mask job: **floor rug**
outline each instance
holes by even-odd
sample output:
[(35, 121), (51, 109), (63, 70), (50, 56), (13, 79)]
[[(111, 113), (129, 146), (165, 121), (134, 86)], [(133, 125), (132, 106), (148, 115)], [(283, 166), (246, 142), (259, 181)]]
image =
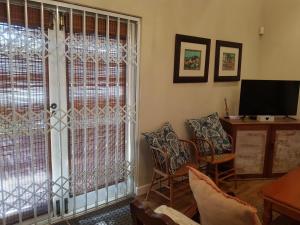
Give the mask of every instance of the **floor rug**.
[(58, 223), (56, 224), (59, 225), (132, 225), (132, 221), (130, 212), (130, 208), (129, 204), (132, 199), (127, 199), (120, 202), (116, 203), (95, 211), (91, 213), (89, 213), (83, 216)]

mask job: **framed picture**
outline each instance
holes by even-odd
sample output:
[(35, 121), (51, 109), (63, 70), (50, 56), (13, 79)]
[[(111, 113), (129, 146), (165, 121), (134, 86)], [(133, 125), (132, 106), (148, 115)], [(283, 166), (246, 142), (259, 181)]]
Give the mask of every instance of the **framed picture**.
[(215, 64), (214, 77), (214, 81), (239, 81), (240, 79), (241, 68), (242, 50), (242, 44), (233, 42), (223, 41), (217, 40), (216, 43)]
[(210, 47), (211, 41), (210, 39), (203, 38), (176, 34), (175, 49), (174, 66), (174, 70), (173, 83), (190, 83), (203, 82), (207, 82), (208, 78), (209, 62)]

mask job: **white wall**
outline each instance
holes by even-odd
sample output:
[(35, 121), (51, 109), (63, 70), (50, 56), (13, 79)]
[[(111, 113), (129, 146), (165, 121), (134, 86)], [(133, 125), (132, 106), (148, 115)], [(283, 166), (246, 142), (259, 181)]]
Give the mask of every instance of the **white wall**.
[[(259, 69), (259, 44), (258, 28), (261, 23), (262, 0), (145, 0), (84, 0), (68, 0), (70, 2), (138, 16), (142, 18), (141, 37), (140, 93), (140, 113), (139, 118), (140, 132), (149, 131), (158, 128), (164, 121), (170, 121), (180, 137), (187, 137), (184, 121), (188, 118), (199, 117), (217, 111), (222, 115), (224, 114), (224, 97), (227, 97), (232, 113), (236, 113), (239, 95), (239, 82), (213, 83), (215, 40), (217, 39), (244, 43), (243, 52), (241, 78), (251, 78), (257, 76)], [(209, 83), (183, 84), (173, 84), (173, 69), (175, 33), (208, 38), (212, 38), (210, 61), (209, 78)], [(152, 171), (152, 162), (150, 153), (142, 137), (139, 153), (139, 170), (138, 185), (141, 186), (150, 182)]]
[[(295, 80), (300, 80), (300, 13), (300, 0), (290, 0), (286, 1), (282, 0), (263, 0), (262, 19), (262, 24), (265, 28), (265, 33), (261, 39), (260, 48), (261, 61), (259, 71), (259, 78), (262, 79)], [(300, 118), (300, 101), (298, 104), (298, 113), (297, 117)]]
[(265, 34), (261, 39), (261, 57), (262, 61), (260, 67), (260, 73), (262, 78), (275, 79), (300, 79), (300, 69), (299, 65), (300, 59), (299, 55), (300, 49), (300, 0), (291, 0), (287, 1), (281, 0), (265, 0), (263, 6), (263, 19), (262, 23), (265, 28)]

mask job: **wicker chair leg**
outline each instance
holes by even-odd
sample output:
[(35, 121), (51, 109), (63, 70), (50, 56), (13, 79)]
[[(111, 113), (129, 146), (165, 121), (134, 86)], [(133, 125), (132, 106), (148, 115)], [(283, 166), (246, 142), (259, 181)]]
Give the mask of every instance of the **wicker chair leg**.
[(219, 186), (219, 175), (218, 171), (219, 173), (218, 168), (218, 164), (215, 164), (214, 167), (214, 173), (215, 177), (214, 175), (216, 185)]
[(156, 179), (156, 173), (154, 170), (153, 173), (151, 184), (148, 190), (145, 200), (148, 201), (150, 193)]
[(211, 174), (211, 165), (210, 164), (206, 164), (206, 166), (205, 171), (207, 176), (210, 176)]
[(235, 170), (234, 172), (234, 185), (235, 191), (237, 188), (237, 175)]
[(173, 178), (171, 177), (169, 178), (170, 190), (170, 207), (173, 207), (174, 201), (174, 193)]

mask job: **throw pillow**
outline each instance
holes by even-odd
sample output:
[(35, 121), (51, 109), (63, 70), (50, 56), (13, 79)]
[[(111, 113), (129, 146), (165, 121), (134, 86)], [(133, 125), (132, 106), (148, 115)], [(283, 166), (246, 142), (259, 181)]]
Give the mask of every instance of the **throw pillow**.
[[(161, 136), (160, 132), (156, 131), (152, 132), (146, 132), (141, 134), (145, 137), (145, 139), (146, 141), (150, 147), (151, 148), (155, 150), (158, 150), (163, 151), (164, 140), (163, 139)], [(160, 165), (165, 165), (164, 157), (160, 154), (159, 153), (157, 158), (158, 162)]]
[[(221, 154), (227, 151), (231, 150), (232, 146), (230, 142), (227, 134), (223, 128), (220, 122), (219, 118), (218, 113), (214, 113), (206, 117), (203, 117), (199, 119), (191, 119), (187, 120), (187, 122), (188, 126), (192, 129), (196, 137), (208, 140), (213, 144), (215, 152), (215, 154)], [(205, 155), (206, 155), (210, 154), (210, 150), (208, 145), (205, 145), (201, 146), (201, 153)]]
[(235, 197), (230, 196), (220, 190), (209, 177), (208, 177), (194, 168), (189, 167), (189, 178), (190, 186), (192, 190), (194, 197), (197, 203), (198, 209), (201, 216), (201, 225), (222, 225), (226, 224), (235, 225), (261, 225), (261, 224), (257, 215), (257, 210), (253, 207)]
[[(183, 145), (179, 140), (174, 130), (169, 122), (165, 122), (162, 127), (156, 131), (152, 132), (143, 133), (148, 143), (152, 148), (161, 150), (166, 149), (170, 157), (170, 173), (175, 173), (175, 171), (183, 165), (190, 161), (190, 153), (188, 149), (185, 149)], [(164, 160), (162, 156), (160, 160)]]

